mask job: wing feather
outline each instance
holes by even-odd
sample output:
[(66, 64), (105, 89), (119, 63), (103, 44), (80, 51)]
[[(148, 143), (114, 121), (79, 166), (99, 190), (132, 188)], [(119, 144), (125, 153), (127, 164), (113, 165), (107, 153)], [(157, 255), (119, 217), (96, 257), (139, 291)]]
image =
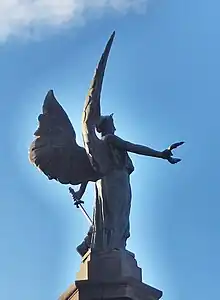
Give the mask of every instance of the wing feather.
[(84, 148), (79, 146), (76, 142), (76, 133), (65, 111), (56, 99), (52, 90), (47, 93), (47, 94), (43, 104), (42, 113), (38, 116), (39, 126), (34, 134), (36, 137), (30, 146), (29, 155), (30, 161), (42, 171), (50, 180), (54, 179), (63, 184), (79, 184), (86, 181), (96, 181), (99, 176), (94, 170), (91, 165), (85, 150)]
[(101, 116), (101, 109), (100, 102), (102, 86), (105, 71), (107, 62), (113, 41), (114, 40), (115, 32), (113, 32), (110, 38), (107, 43), (104, 51), (98, 64), (87, 95), (84, 106), (82, 117), (82, 130), (84, 146), (92, 166), (94, 170), (102, 174), (106, 174), (110, 167), (111, 163), (109, 159), (108, 152), (106, 148), (106, 144), (96, 136), (95, 126), (98, 124)]

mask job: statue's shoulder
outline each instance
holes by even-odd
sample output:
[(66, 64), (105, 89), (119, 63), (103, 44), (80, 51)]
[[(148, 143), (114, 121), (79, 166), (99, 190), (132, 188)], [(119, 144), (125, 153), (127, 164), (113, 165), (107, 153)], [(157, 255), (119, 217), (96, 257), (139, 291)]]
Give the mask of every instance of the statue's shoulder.
[(108, 142), (106, 143), (111, 143), (117, 145), (119, 143), (121, 144), (125, 142), (121, 139), (121, 138), (114, 134), (108, 134), (103, 137), (103, 141)]
[(107, 143), (111, 143), (114, 142), (116, 136), (112, 134), (108, 134), (103, 137), (102, 138), (103, 141)]
[(116, 148), (121, 150), (126, 151), (127, 144), (128, 143), (116, 135), (112, 134), (109, 134), (104, 137), (104, 140), (107, 144), (112, 146)]

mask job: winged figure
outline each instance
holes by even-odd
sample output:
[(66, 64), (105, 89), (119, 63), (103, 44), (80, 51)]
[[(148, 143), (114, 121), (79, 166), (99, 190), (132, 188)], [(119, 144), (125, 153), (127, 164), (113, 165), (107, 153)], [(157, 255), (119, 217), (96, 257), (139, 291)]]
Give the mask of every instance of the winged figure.
[[(114, 31), (107, 44), (98, 64), (85, 101), (82, 117), (82, 131), (84, 147), (79, 146), (76, 141), (76, 134), (72, 125), (65, 111), (56, 99), (52, 90), (49, 91), (44, 101), (42, 112), (38, 118), (39, 122), (39, 126), (35, 133), (35, 138), (30, 147), (29, 155), (30, 161), (44, 173), (50, 180), (54, 179), (63, 184), (67, 184), (76, 185), (81, 184), (78, 191), (70, 190), (74, 198), (80, 200), (84, 193), (88, 182), (95, 182), (95, 203), (93, 219), (93, 223), (85, 239), (77, 248), (78, 252), (83, 256), (89, 248), (95, 251), (103, 251), (120, 250), (125, 251), (127, 238), (130, 236), (130, 227), (129, 220), (131, 201), (130, 174), (134, 171), (134, 167), (128, 153), (129, 152), (135, 153), (141, 155), (165, 159), (172, 164), (178, 163), (181, 159), (173, 158), (172, 150), (183, 144), (183, 142), (175, 143), (163, 151), (157, 151), (146, 146), (136, 144), (126, 141), (115, 135), (115, 127), (112, 113), (104, 117), (101, 113), (101, 106), (100, 99), (105, 69), (115, 34)], [(97, 133), (101, 134), (100, 138)]]

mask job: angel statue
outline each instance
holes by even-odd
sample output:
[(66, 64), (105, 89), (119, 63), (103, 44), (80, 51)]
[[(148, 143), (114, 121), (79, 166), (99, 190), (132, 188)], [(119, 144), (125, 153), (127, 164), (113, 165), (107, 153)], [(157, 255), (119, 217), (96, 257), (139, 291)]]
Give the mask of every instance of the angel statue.
[(93, 223), (85, 239), (77, 248), (78, 253), (83, 256), (90, 248), (93, 251), (99, 251), (126, 250), (126, 242), (130, 235), (130, 228), (129, 219), (131, 204), (131, 197), (130, 174), (134, 171), (134, 167), (130, 158), (127, 152), (135, 153), (141, 155), (164, 159), (173, 164), (180, 162), (180, 158), (173, 158), (172, 150), (183, 144), (183, 142), (179, 142), (172, 145), (163, 151), (157, 151), (146, 146), (136, 144), (126, 141), (114, 134), (116, 130), (112, 114), (105, 116), (101, 114), (100, 98), (104, 74), (109, 54), (115, 34), (114, 31), (109, 40), (98, 64), (86, 98), (82, 115), (82, 132), (84, 147), (80, 147), (76, 141), (76, 135), (73, 127), (67, 115), (62, 107), (55, 98), (53, 91), (48, 92), (44, 101), (42, 111), (38, 118), (39, 122), (38, 128), (34, 134), (35, 138), (30, 147), (29, 155), (30, 161), (44, 173), (50, 180), (54, 179), (63, 184), (80, 185), (80, 189), (76, 192), (70, 187), (70, 192), (75, 200), (80, 201), (85, 191), (88, 182), (94, 182), (95, 188), (95, 203), (93, 217)]

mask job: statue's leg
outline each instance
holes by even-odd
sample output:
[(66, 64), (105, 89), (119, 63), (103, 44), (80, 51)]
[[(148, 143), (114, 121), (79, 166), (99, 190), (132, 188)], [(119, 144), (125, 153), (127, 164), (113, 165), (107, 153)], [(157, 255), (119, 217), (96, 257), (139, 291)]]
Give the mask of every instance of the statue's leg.
[(83, 257), (91, 247), (91, 243), (93, 231), (93, 226), (90, 226), (90, 228), (88, 232), (86, 237), (84, 239), (82, 243), (76, 248), (78, 253)]

